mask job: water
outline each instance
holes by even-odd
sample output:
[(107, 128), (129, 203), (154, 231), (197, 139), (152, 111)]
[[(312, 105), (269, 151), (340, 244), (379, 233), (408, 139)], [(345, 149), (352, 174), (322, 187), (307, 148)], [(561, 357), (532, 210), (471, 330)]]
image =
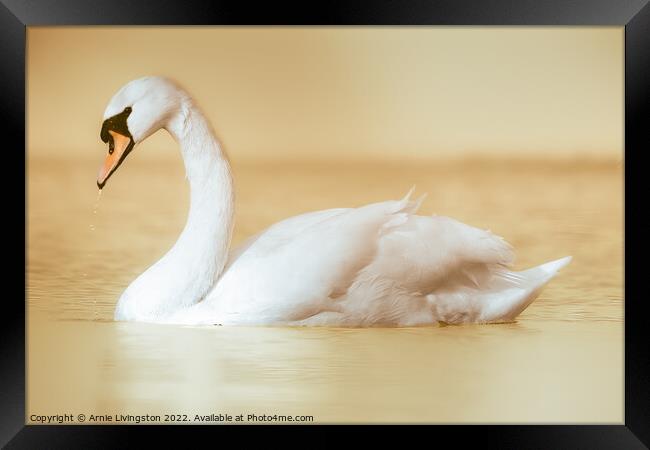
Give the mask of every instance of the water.
[[(89, 227), (90, 231), (95, 231), (95, 217), (99, 208), (99, 204), (101, 199), (102, 189), (99, 189), (97, 195), (93, 208), (93, 219)], [(97, 300), (95, 296), (91, 296), (93, 297), (93, 320), (98, 320)], [(89, 261), (92, 257), (92, 254), (88, 252), (87, 257)], [(97, 286), (93, 283), (93, 291), (96, 291)], [(87, 279), (87, 273), (85, 271), (82, 276)]]
[[(283, 218), (303, 212), (402, 197), (414, 183), (417, 195), (428, 191), (421, 213), (448, 215), (503, 236), (516, 248), (518, 270), (570, 254), (575, 259), (513, 324), (396, 329), (325, 329), (190, 327), (112, 322), (115, 301), (128, 283), (169, 250), (184, 225), (189, 202), (181, 161), (152, 164), (135, 156), (111, 178), (103, 194), (98, 194), (93, 177), (97, 160), (30, 159), (28, 167), (28, 414), (189, 414), (257, 414), (314, 415), (314, 422), (541, 423), (623, 423), (623, 303), (622, 169), (620, 164), (551, 163), (487, 161), (462, 164), (234, 164), (237, 200), (235, 243)], [(94, 200), (92, 220), (87, 219)]]

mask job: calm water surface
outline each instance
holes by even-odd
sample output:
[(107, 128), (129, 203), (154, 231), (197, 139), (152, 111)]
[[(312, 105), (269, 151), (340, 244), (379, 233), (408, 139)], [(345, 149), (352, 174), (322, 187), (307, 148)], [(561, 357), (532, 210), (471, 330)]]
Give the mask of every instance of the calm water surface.
[(447, 215), (504, 236), (517, 250), (517, 270), (571, 254), (574, 259), (514, 324), (377, 329), (187, 327), (112, 322), (116, 299), (131, 281), (170, 248), (184, 225), (189, 201), (181, 160), (151, 164), (135, 153), (109, 182), (96, 209), (97, 189), (93, 184), (99, 160), (30, 159), (28, 163), (28, 422), (30, 414), (186, 414), (193, 421), (196, 414), (249, 414), (312, 415), (315, 422), (623, 423), (623, 302), (622, 169), (619, 163), (603, 164), (478, 161), (470, 163), (386, 164), (233, 164), (238, 199), (234, 244), (279, 220), (303, 212), (401, 197), (415, 183), (418, 193), (429, 192), (420, 213)]

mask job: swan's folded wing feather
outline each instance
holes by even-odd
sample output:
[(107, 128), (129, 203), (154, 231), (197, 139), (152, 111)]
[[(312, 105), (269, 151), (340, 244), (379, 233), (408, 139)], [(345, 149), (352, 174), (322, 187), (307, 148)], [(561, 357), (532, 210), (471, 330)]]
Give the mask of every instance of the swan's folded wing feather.
[(501, 238), (488, 231), (473, 227), (444, 216), (422, 216), (410, 215), (407, 221), (382, 237), (379, 243), (379, 250), (376, 258), (364, 271), (374, 276), (378, 276), (399, 282), (402, 287), (412, 292), (427, 293), (432, 291), (442, 284), (449, 282), (451, 278), (462, 278), (464, 282), (477, 285), (481, 282), (484, 266), (506, 267), (510, 265), (514, 258), (511, 246)]
[(249, 238), (233, 250), (230, 255), (227, 267), (231, 266), (238, 258), (254, 258), (272, 252), (280, 246), (289, 242), (297, 235), (309, 228), (327, 219), (339, 215), (350, 208), (336, 208), (332, 209), (311, 212), (291, 217), (274, 224)]

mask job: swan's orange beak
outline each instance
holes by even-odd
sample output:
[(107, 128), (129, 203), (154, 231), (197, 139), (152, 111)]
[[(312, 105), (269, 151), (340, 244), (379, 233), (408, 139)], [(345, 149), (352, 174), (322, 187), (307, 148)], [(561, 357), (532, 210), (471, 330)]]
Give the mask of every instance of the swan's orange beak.
[(119, 166), (131, 150), (134, 144), (132, 138), (129, 137), (116, 132), (112, 130), (107, 130), (110, 136), (109, 141), (109, 148), (108, 153), (103, 164), (100, 168), (98, 175), (97, 182), (99, 189), (102, 189), (108, 179)]

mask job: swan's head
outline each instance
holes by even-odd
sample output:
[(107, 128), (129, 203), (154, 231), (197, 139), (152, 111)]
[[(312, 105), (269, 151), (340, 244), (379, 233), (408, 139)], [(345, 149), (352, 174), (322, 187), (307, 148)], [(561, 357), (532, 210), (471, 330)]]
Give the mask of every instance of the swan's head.
[(109, 178), (117, 169), (136, 145), (161, 128), (166, 127), (171, 118), (177, 114), (186, 96), (185, 92), (171, 80), (161, 77), (152, 76), (134, 80), (125, 85), (113, 96), (105, 110), (100, 136), (103, 142), (108, 143), (108, 150), (104, 163), (100, 168), (97, 180), (98, 186), (101, 190)]

